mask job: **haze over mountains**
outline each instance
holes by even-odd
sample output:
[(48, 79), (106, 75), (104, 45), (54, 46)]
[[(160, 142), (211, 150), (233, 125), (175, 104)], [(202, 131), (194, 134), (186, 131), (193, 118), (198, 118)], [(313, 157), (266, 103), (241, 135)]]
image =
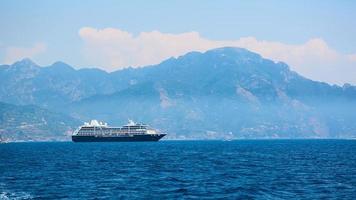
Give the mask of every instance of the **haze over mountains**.
[[(1, 112), (1, 133), (3, 138), (13, 140), (28, 138), (35, 140), (44, 140), (46, 133), (50, 139), (67, 138), (65, 132), (78, 126), (81, 122), (91, 119), (103, 120), (113, 125), (122, 125), (129, 119), (144, 122), (169, 133), (167, 138), (182, 139), (226, 139), (249, 138), (349, 138), (356, 137), (356, 87), (346, 84), (342, 87), (314, 81), (305, 78), (290, 70), (286, 64), (269, 60), (244, 49), (227, 47), (208, 51), (204, 53), (192, 52), (177, 58), (171, 58), (157, 65), (138, 68), (130, 68), (110, 73), (97, 69), (84, 69), (76, 70), (63, 62), (57, 62), (47, 67), (40, 67), (27, 58), (12, 65), (0, 65), (0, 101), (8, 104), (0, 104)], [(20, 128), (22, 123), (33, 124), (32, 118), (41, 119), (46, 113), (46, 119), (50, 118), (52, 123), (33, 129)], [(29, 104), (34, 105), (27, 117), (11, 117), (7, 114), (9, 109), (22, 109)], [(10, 123), (14, 118), (16, 122)]]

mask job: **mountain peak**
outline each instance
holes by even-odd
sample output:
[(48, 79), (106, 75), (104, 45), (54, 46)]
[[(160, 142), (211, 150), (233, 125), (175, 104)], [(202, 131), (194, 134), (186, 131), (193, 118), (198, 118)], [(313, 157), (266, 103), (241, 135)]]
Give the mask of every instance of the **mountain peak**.
[(205, 52), (204, 55), (208, 56), (212, 58), (226, 59), (233, 60), (241, 62), (247, 62), (251, 61), (260, 62), (263, 58), (259, 54), (255, 53), (243, 48), (235, 47), (222, 47), (220, 48), (216, 48)]
[(237, 47), (219, 47), (221, 48), (217, 48), (209, 50), (205, 53), (212, 53), (217, 54), (215, 53), (222, 54), (231, 55), (233, 56), (238, 55), (242, 55), (246, 56), (247, 55), (251, 55), (261, 57), (259, 54), (255, 53), (243, 48)]
[(61, 61), (57, 61), (50, 66), (52, 68), (54, 68), (64, 70), (74, 70), (72, 66), (68, 65), (68, 64)]
[(57, 61), (52, 64), (53, 65), (69, 65), (66, 63), (61, 61)]
[(14, 63), (13, 66), (20, 66), (18, 65), (25, 66), (38, 66), (37, 64), (33, 62), (30, 58), (23, 58), (23, 59)]
[(12, 64), (10, 68), (9, 69), (9, 70), (22, 71), (27, 71), (25, 72), (32, 71), (38, 71), (38, 70), (40, 67), (30, 59), (29, 58), (25, 58)]

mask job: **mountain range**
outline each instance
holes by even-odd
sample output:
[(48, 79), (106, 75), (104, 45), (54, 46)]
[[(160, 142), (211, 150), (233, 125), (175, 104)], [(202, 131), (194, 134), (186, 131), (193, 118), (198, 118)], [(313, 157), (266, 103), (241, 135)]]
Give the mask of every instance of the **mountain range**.
[[(36, 138), (40, 131), (43, 139), (47, 133), (53, 139), (66, 137), (64, 133), (78, 126), (81, 122), (93, 119), (102, 120), (114, 125), (122, 125), (128, 119), (144, 122), (168, 133), (168, 138), (175, 139), (228, 139), (251, 138), (351, 138), (356, 137), (356, 87), (349, 84), (341, 86), (333, 85), (308, 79), (291, 70), (287, 64), (266, 59), (257, 54), (241, 48), (225, 47), (202, 52), (191, 52), (177, 58), (170, 58), (157, 65), (134, 68), (128, 68), (109, 73), (95, 68), (76, 69), (62, 62), (57, 62), (50, 66), (42, 67), (26, 58), (11, 65), (0, 65), (0, 101), (5, 103), (0, 104), (2, 121), (9, 121), (8, 115), (3, 115), (9, 108), (19, 110), (32, 104), (33, 116), (25, 119), (15, 118), (19, 123), (4, 124), (1, 134), (3, 138), (8, 138), (13, 133), (12, 141), (18, 138)], [(42, 126), (35, 131), (31, 130), (19, 131), (13, 127), (19, 127), (21, 123), (34, 124), (33, 118), (39, 119), (45, 114), (53, 116), (53, 124), (66, 124), (52, 129)], [(48, 130), (43, 132), (38, 130)]]

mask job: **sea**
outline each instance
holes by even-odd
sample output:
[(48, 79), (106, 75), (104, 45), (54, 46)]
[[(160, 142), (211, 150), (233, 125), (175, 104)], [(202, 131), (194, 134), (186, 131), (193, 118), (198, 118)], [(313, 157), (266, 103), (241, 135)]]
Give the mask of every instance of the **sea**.
[(0, 199), (356, 199), (356, 140), (246, 140), (224, 141), (163, 141), (158, 142), (128, 143), (83, 143), (61, 142), (44, 142), (14, 143), (0, 144)]

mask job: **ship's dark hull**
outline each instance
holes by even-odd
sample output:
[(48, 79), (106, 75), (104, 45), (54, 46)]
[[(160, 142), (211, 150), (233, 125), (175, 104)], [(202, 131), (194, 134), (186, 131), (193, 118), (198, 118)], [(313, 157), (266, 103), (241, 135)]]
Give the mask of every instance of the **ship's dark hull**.
[(110, 137), (92, 136), (81, 136), (73, 135), (72, 137), (72, 141), (75, 142), (155, 142), (159, 140), (167, 134), (161, 134), (151, 135), (147, 134), (145, 135), (137, 135), (127, 136), (113, 137), (115, 136)]

